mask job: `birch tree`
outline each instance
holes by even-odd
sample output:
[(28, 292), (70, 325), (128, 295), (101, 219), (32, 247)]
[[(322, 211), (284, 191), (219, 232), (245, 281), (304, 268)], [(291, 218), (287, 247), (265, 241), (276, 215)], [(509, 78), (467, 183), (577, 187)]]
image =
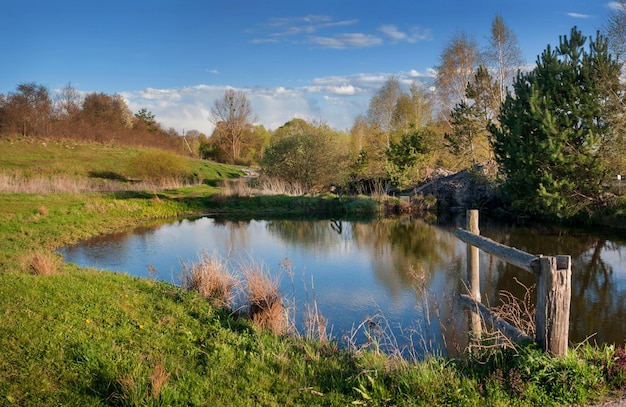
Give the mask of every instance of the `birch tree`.
[(463, 102), (467, 103), (465, 93), (467, 85), (471, 80), (475, 71), (480, 64), (481, 56), (477, 42), (466, 33), (462, 31), (455, 35), (444, 49), (440, 57), (440, 64), (436, 67), (437, 75), (435, 81), (436, 92), (441, 106), (441, 112), (447, 122), (449, 114), (457, 103)]
[(496, 15), (492, 23), (487, 47), (484, 52), (484, 57), (485, 61), (494, 72), (494, 76), (499, 85), (499, 99), (501, 104), (504, 101), (508, 88), (511, 84), (517, 72), (523, 64), (523, 59), (517, 38), (514, 32), (506, 25), (502, 16)]

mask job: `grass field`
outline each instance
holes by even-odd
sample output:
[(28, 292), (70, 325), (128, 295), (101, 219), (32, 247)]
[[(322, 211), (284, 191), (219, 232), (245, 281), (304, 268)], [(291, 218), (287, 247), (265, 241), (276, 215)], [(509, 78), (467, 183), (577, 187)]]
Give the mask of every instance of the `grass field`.
[[(220, 211), (238, 212), (307, 213), (326, 211), (360, 212), (372, 209), (364, 199), (357, 198), (343, 201), (335, 197), (238, 196), (224, 195), (217, 186), (225, 179), (241, 172), (236, 168), (189, 160), (189, 168), (201, 175), (202, 182), (175, 189), (68, 193), (0, 193), (0, 406), (68, 405), (73, 406), (157, 406), (180, 405), (215, 406), (338, 406), (355, 405), (378, 406), (505, 406), (568, 405), (596, 399), (626, 387), (626, 351), (609, 347), (596, 348), (587, 343), (571, 349), (567, 358), (550, 358), (529, 344), (506, 350), (487, 350), (456, 360), (432, 358), (424, 361), (405, 360), (379, 352), (375, 345), (367, 349), (338, 349), (334, 342), (321, 343), (294, 335), (276, 335), (263, 331), (250, 320), (215, 306), (197, 292), (157, 281), (140, 279), (117, 273), (87, 269), (64, 263), (53, 251), (58, 247), (93, 235), (131, 227), (157, 219)], [(0, 170), (27, 177), (55, 175), (76, 179), (93, 176), (94, 171), (133, 177), (132, 162), (140, 150), (98, 145), (74, 145), (71, 149), (60, 143), (36, 143), (22, 140), (0, 141)]]

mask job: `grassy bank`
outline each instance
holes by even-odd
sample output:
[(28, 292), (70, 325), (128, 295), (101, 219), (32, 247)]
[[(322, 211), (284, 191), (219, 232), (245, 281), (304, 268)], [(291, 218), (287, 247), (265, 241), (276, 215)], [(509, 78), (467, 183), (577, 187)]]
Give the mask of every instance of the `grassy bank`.
[(461, 360), (431, 359), (419, 362), (399, 359), (380, 353), (376, 349), (340, 350), (332, 342), (323, 344), (292, 336), (277, 336), (261, 331), (251, 321), (214, 306), (197, 293), (164, 283), (64, 264), (54, 253), (55, 248), (89, 236), (135, 226), (155, 219), (214, 212), (249, 213), (255, 212), (304, 214), (322, 211), (357, 213), (372, 209), (364, 199), (340, 200), (336, 197), (230, 196), (211, 186), (221, 180), (217, 173), (201, 184), (164, 191), (0, 194), (0, 311), (4, 317), (0, 327), (0, 405), (38, 406), (43, 405), (184, 405), (249, 406), (442, 405), (569, 405), (599, 397), (626, 385), (626, 354), (585, 345), (572, 349), (568, 358), (552, 359), (530, 345), (504, 351), (486, 351)]

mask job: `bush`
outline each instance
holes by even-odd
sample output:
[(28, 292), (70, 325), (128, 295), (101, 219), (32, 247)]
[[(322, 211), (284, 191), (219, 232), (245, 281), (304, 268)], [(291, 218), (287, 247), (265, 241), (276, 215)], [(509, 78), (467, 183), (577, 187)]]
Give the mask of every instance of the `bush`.
[(306, 128), (278, 139), (265, 150), (261, 165), (263, 174), (270, 178), (280, 179), (291, 184), (297, 184), (309, 191), (318, 192), (330, 187), (331, 183), (343, 184), (346, 178), (347, 162), (348, 157), (345, 145), (342, 141), (340, 135), (334, 132), (324, 125), (315, 126), (309, 125)]
[(147, 150), (142, 152), (131, 161), (131, 165), (134, 177), (139, 178), (145, 181), (149, 181), (161, 183), (165, 181), (183, 181), (189, 174), (189, 169), (185, 158), (175, 154), (164, 151), (154, 150)]

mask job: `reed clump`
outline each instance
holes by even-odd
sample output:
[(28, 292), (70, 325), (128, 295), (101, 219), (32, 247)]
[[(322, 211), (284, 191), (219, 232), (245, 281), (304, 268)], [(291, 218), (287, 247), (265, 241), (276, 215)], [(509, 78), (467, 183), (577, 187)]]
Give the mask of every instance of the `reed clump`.
[[(179, 278), (182, 287), (189, 291), (196, 291), (211, 302), (214, 306), (236, 310), (244, 309), (252, 321), (262, 330), (266, 330), (278, 335), (286, 333), (288, 329), (287, 312), (279, 286), (279, 277), (271, 275), (268, 269), (261, 264), (251, 261), (240, 264), (240, 274), (232, 273), (227, 263), (216, 254), (209, 255), (205, 253), (197, 263), (182, 263), (182, 271)], [(244, 298), (236, 301), (241, 302), (241, 306), (235, 307), (235, 298)], [(243, 281), (238, 275), (243, 277)]]
[(227, 264), (222, 261), (216, 253), (212, 254), (204, 253), (201, 257), (199, 262), (190, 264), (182, 263), (181, 286), (186, 289), (196, 291), (209, 300), (217, 307), (225, 308), (231, 306), (234, 296), (234, 290), (239, 284), (238, 279), (230, 273)]
[(25, 256), (22, 262), (22, 269), (27, 271), (29, 273), (34, 275), (45, 276), (57, 274), (59, 267), (59, 262), (57, 258), (53, 253), (49, 253), (37, 250)]
[(262, 329), (279, 335), (287, 332), (287, 320), (282, 295), (279, 288), (279, 281), (278, 277), (270, 275), (269, 270), (262, 265), (251, 261), (251, 262), (242, 265), (242, 272), (246, 283), (249, 312), (252, 321)]

